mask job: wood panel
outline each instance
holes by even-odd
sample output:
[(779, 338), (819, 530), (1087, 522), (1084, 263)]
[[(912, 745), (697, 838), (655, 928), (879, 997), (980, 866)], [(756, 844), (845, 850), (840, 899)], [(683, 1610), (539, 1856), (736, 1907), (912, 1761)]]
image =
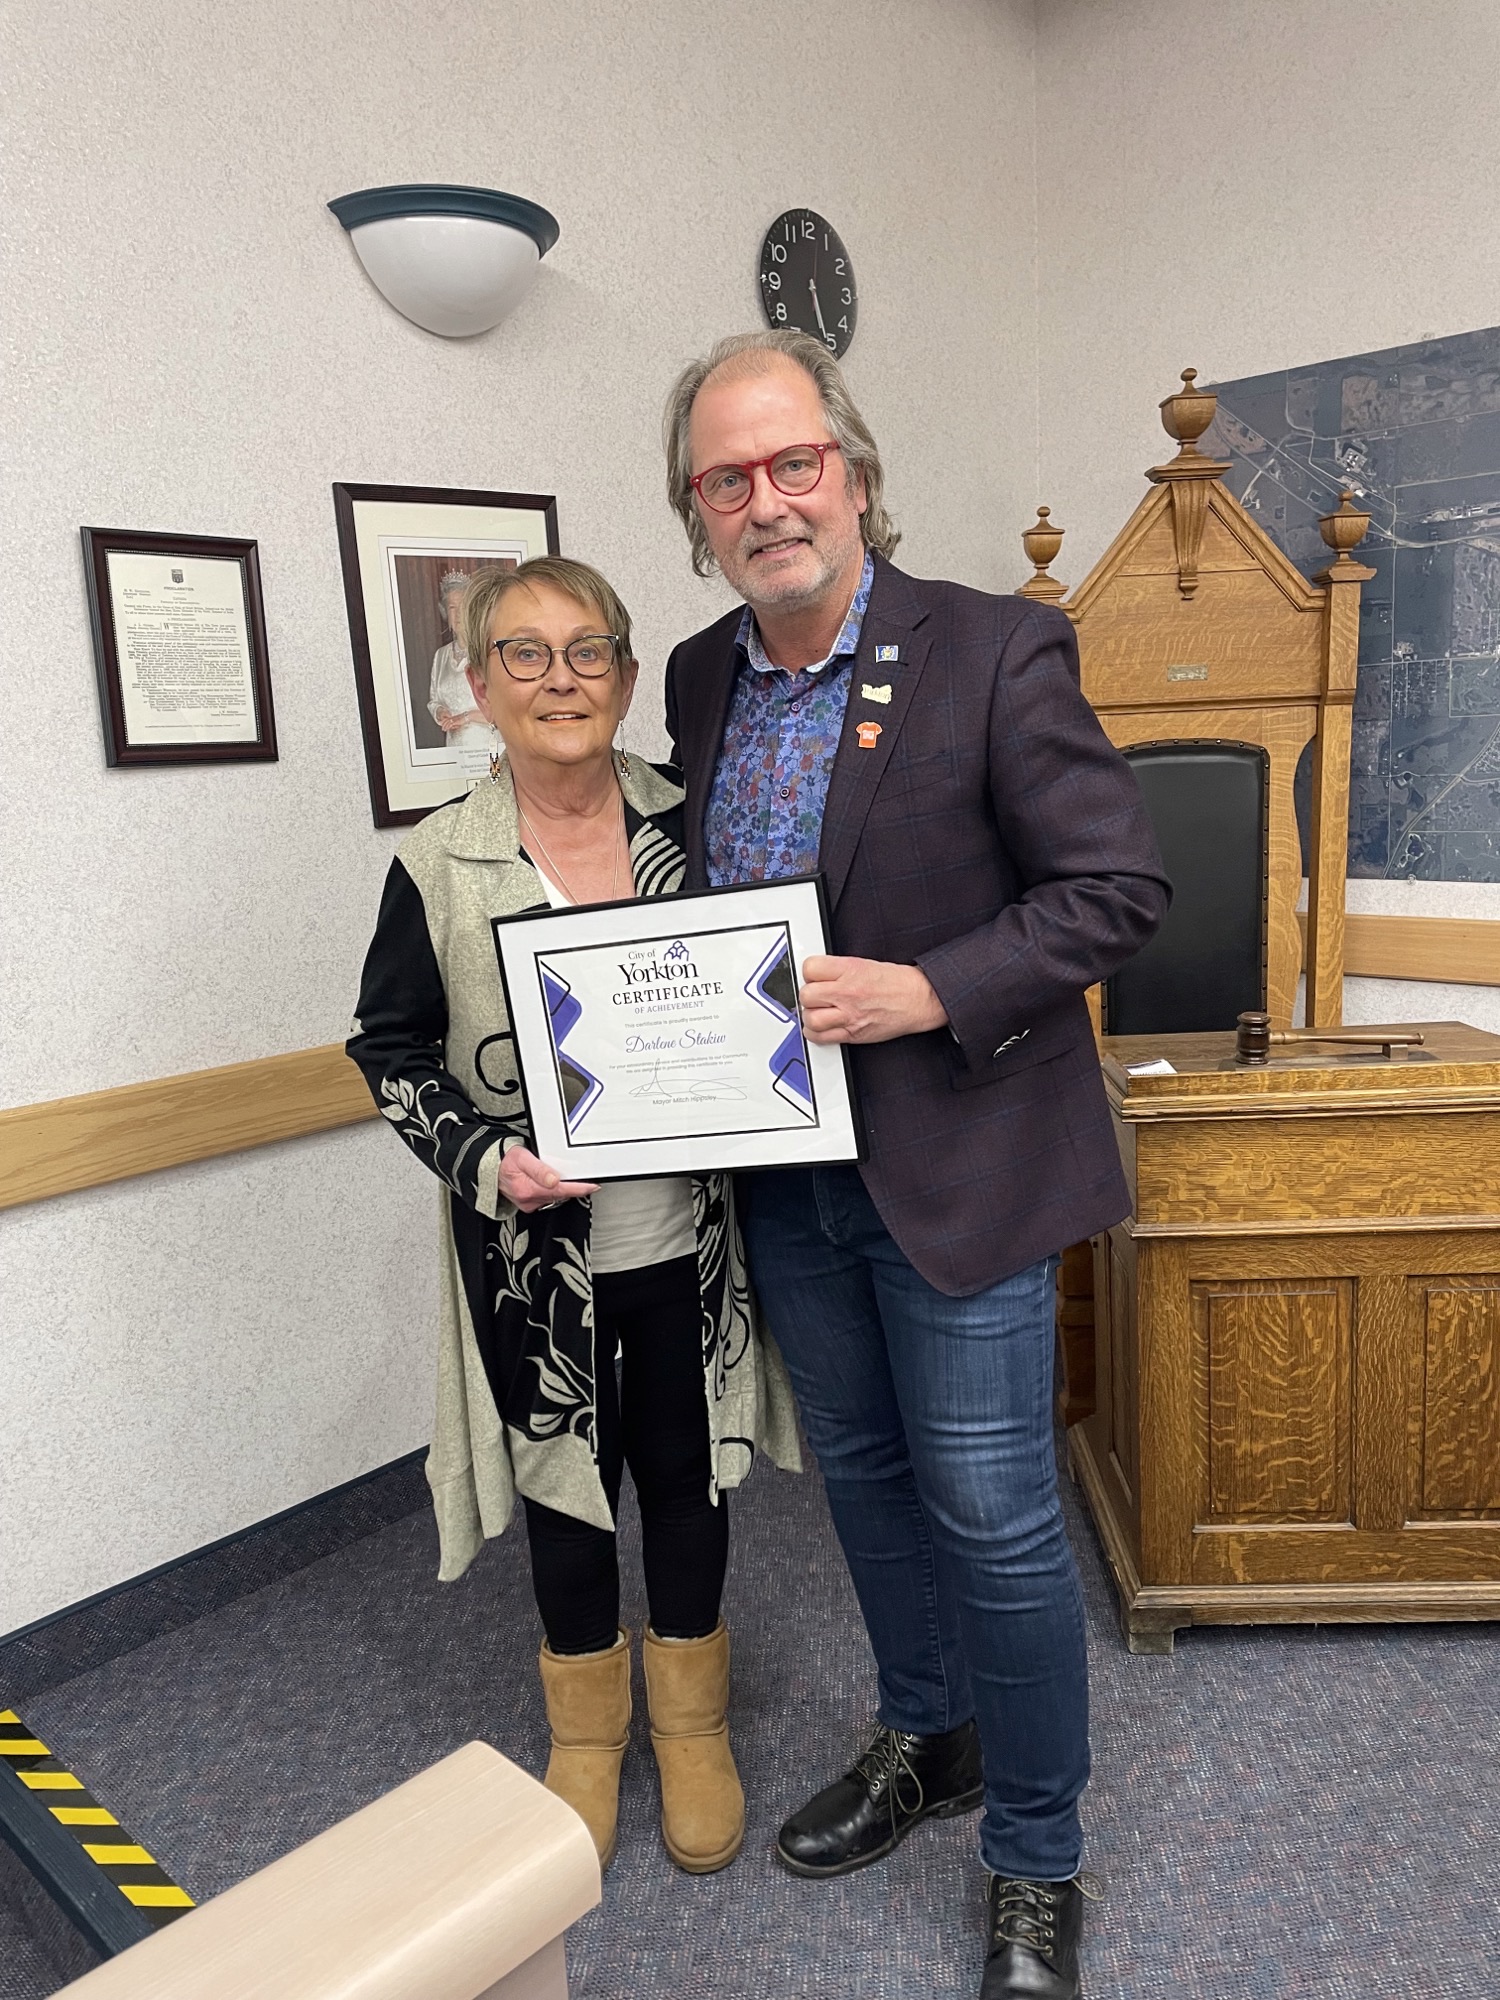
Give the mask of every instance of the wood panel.
[[(1407, 1522), (1410, 1454), (1408, 1439), (1409, 1367), (1411, 1309), (1407, 1279), (1390, 1268), (1359, 1277), (1352, 1367), (1356, 1423), (1354, 1521), (1362, 1532), (1388, 1533), (1398, 1530)], [(1335, 1253), (1344, 1270), (1350, 1267), (1350, 1251), (1362, 1247), (1361, 1238), (1341, 1240)], [(1383, 1249), (1404, 1251), (1407, 1264), (1413, 1251), (1410, 1241), (1398, 1246), (1385, 1241)]]
[(1354, 1286), (1350, 1280), (1223, 1281), (1191, 1287), (1205, 1471), (1199, 1524), (1268, 1522), (1347, 1523), (1352, 1519), (1351, 1405)]
[(1136, 1212), (1142, 1223), (1286, 1222), (1294, 1219), (1452, 1217), (1492, 1218), (1500, 1203), (1500, 1119), (1491, 1112), (1468, 1111), (1439, 1114), (1365, 1115), (1163, 1121), (1137, 1132)]
[(1096, 1361), (1094, 1254), (1091, 1240), (1065, 1248), (1059, 1260), (1057, 1278), (1056, 1321), (1060, 1375), (1056, 1398), (1059, 1417), (1068, 1428), (1092, 1415), (1097, 1405), (1095, 1373)]
[(1412, 1397), (1412, 1441), (1418, 1516), (1434, 1521), (1500, 1516), (1500, 1276), (1413, 1279), (1419, 1337), (1414, 1356), (1420, 1367), (1420, 1393)]
[(1141, 1575), (1161, 1584), (1187, 1582), (1192, 1572), (1194, 1523), (1199, 1490), (1202, 1430), (1195, 1393), (1194, 1346), (1187, 1246), (1173, 1241), (1137, 1245), (1134, 1342), (1138, 1409), (1138, 1525)]
[(1418, 1242), (1377, 1228), (1363, 1229), (1344, 1224), (1336, 1249), (1321, 1238), (1271, 1235), (1225, 1240), (1207, 1236), (1190, 1244), (1187, 1269), (1193, 1282), (1255, 1278), (1280, 1280), (1301, 1277), (1347, 1276), (1359, 1280), (1357, 1347), (1368, 1340), (1366, 1321), (1376, 1289), (1387, 1282), (1397, 1285), (1388, 1308), (1404, 1323), (1399, 1338), (1403, 1358), (1411, 1343), (1404, 1321), (1414, 1308), (1407, 1294), (1407, 1274), (1417, 1270), (1484, 1277), (1500, 1269), (1500, 1236), (1492, 1229), (1455, 1228), (1423, 1234)]
[(1252, 1528), (1198, 1528), (1194, 1540), (1193, 1584), (1324, 1584), (1332, 1596), (1339, 1587), (1370, 1581), (1449, 1581), (1459, 1578), (1500, 1584), (1500, 1522), (1418, 1524), (1383, 1533), (1366, 1533), (1348, 1524)]
[[(1081, 678), (1084, 696), (1103, 713), (1133, 706), (1155, 706), (1176, 696), (1185, 702), (1211, 700), (1241, 703), (1310, 700), (1319, 695), (1322, 677), (1322, 635), (1318, 618), (1303, 618), (1269, 639), (1264, 624), (1281, 601), (1275, 585), (1259, 571), (1210, 574), (1202, 597), (1203, 615), (1186, 614), (1166, 624), (1162, 616), (1162, 578), (1157, 574), (1117, 575), (1097, 609), (1108, 624), (1080, 623)], [(1204, 668), (1200, 678), (1183, 679), (1184, 669)]]
[(1451, 919), (1346, 913), (1344, 921), (1344, 975), (1426, 982), (1500, 986), (1500, 922), (1478, 919)]
[(1121, 1486), (1133, 1506), (1138, 1494), (1139, 1420), (1137, 1378), (1138, 1373), (1135, 1310), (1136, 1247), (1130, 1237), (1113, 1230), (1107, 1239), (1110, 1264), (1109, 1295), (1118, 1317), (1109, 1381), (1110, 1403), (1110, 1459)]
[[(1115, 1314), (1132, 1310), (1126, 1299), (1116, 1299), (1117, 1287), (1114, 1271), (1114, 1240), (1119, 1232), (1111, 1231), (1092, 1240), (1095, 1326), (1094, 1364), (1095, 1410), (1069, 1434), (1073, 1437), (1087, 1437), (1087, 1456), (1098, 1477), (1108, 1483), (1110, 1514), (1119, 1531), (1132, 1546), (1137, 1532), (1138, 1502), (1114, 1453), (1112, 1440), (1115, 1423), (1117, 1347), (1120, 1337)], [(1130, 1244), (1128, 1253), (1133, 1259), (1135, 1247)], [(1133, 1352), (1127, 1365), (1135, 1368)]]
[(339, 1043), (0, 1112), (0, 1209), (240, 1150), (337, 1128), (377, 1115), (364, 1081)]

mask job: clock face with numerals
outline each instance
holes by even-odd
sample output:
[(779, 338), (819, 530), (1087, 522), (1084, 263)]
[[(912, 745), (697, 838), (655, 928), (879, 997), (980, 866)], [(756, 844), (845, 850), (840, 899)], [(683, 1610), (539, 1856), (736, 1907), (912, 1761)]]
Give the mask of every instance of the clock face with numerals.
[(769, 228), (761, 248), (760, 281), (764, 311), (770, 326), (796, 328), (822, 340), (835, 356), (841, 357), (849, 347), (857, 322), (857, 292), (851, 262), (838, 233), (816, 212), (802, 208), (787, 210)]

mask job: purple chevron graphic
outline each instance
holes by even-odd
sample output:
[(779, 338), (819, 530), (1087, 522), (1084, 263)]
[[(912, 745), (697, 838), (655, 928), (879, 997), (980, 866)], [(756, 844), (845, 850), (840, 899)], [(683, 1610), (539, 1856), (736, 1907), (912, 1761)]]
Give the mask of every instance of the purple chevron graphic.
[(569, 1136), (575, 1134), (583, 1120), (602, 1095), (604, 1085), (572, 1055), (564, 1051), (563, 1043), (581, 1016), (582, 1008), (561, 976), (543, 963), (541, 969), (544, 996), (562, 1091)]
[(779, 1020), (788, 1024), (788, 1032), (769, 1061), (776, 1094), (811, 1120), (816, 1116), (803, 1033), (795, 1007), (795, 981), (791, 962), (789, 937), (784, 930), (744, 987), (746, 994)]

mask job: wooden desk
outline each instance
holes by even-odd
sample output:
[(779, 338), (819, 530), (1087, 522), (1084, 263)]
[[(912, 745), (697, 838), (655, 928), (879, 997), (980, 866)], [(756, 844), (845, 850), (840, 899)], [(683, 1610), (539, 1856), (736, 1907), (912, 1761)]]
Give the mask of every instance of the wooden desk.
[[(1072, 1463), (1101, 1534), (1122, 1601), (1122, 1621), (1132, 1652), (1170, 1652), (1175, 1628), (1194, 1624), (1500, 1618), (1500, 1038), (1454, 1023), (1421, 1024), (1428, 1061), (1311, 1050), (1263, 1069), (1234, 1069), (1232, 1034), (1105, 1038), (1104, 1072), (1133, 1199), (1132, 1218), (1095, 1241), (1096, 1410), (1069, 1432)], [(1130, 1075), (1127, 1067), (1164, 1057), (1176, 1075)]]

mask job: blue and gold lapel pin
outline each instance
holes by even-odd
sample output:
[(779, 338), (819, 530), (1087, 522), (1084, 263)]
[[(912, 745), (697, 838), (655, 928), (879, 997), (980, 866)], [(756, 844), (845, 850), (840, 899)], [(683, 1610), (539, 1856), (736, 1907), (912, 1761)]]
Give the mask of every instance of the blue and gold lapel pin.
[(875, 659), (877, 664), (889, 662), (896, 663), (900, 658), (900, 649), (898, 644), (880, 644), (875, 647)]

